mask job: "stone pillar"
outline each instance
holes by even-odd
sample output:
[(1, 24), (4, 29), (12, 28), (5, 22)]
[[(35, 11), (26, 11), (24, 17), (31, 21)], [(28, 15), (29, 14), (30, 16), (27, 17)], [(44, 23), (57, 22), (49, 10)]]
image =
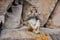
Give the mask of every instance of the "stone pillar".
[[(20, 25), (21, 15), (22, 14), (22, 7), (23, 5), (22, 4), (19, 4), (19, 3), (15, 5), (12, 5), (12, 13), (7, 13), (9, 15), (9, 18), (6, 20), (6, 22), (5, 22), (5, 28), (7, 28), (7, 29), (15, 29), (15, 28), (19, 28), (20, 26), (19, 25)], [(16, 2), (17, 3), (17, 2)]]

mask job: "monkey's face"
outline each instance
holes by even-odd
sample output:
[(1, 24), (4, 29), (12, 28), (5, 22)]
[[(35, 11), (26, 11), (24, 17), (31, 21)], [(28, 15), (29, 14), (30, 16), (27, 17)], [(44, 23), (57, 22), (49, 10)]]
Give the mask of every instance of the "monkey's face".
[(31, 13), (36, 13), (37, 11), (35, 7), (32, 7), (31, 9)]

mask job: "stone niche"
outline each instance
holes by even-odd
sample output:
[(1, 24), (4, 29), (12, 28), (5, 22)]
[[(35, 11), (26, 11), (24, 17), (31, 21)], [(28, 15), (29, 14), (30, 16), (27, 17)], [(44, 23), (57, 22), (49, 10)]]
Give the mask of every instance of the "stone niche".
[[(38, 12), (38, 14), (39, 12), (42, 20), (41, 25), (42, 27), (47, 21), (50, 15), (54, 8), (56, 3), (57, 3), (57, 0), (25, 0), (28, 1), (24, 3), (24, 7), (23, 14), (26, 15), (28, 13), (31, 6), (31, 5), (36, 7)], [(25, 17), (25, 16), (23, 18), (27, 19)]]

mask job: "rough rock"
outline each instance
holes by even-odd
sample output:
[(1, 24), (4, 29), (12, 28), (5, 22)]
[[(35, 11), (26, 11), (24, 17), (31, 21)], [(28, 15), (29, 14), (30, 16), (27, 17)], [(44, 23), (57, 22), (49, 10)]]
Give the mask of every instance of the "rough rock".
[(24, 38), (22, 39), (26, 38), (30, 38), (34, 39), (34, 36), (35, 34), (31, 32), (26, 31), (22, 31), (19, 29), (10, 29), (12, 30), (8, 29), (6, 29), (2, 31), (1, 35), (1, 39), (8, 39), (6, 38), (15, 39), (20, 39)]
[(60, 40), (59, 36), (60, 38), (60, 34), (53, 34), (51, 35), (50, 35), (52, 39), (53, 40)]
[(43, 30), (47, 32), (50, 36), (52, 39), (53, 40), (60, 40), (59, 36), (60, 38), (60, 29), (58, 28), (53, 29), (47, 28), (41, 28), (41, 30)]
[(19, 6), (12, 6), (12, 13), (7, 13), (9, 17), (6, 21), (5, 24), (5, 28), (9, 28), (7, 29), (11, 28), (13, 29), (14, 28), (18, 28), (20, 24), (21, 15), (22, 11), (22, 5), (17, 5)]
[(4, 14), (5, 16), (8, 5), (12, 3), (14, 1), (12, 0), (0, 0), (0, 24), (2, 21), (3, 25), (5, 20), (3, 19), (5, 19)]
[(4, 15), (0, 15), (0, 24), (2, 22), (3, 24), (5, 20), (3, 19), (5, 19)]
[[(38, 37), (42, 37), (43, 38), (43, 35), (42, 34), (44, 34), (44, 33), (41, 32), (42, 34), (41, 34), (42, 36), (39, 36), (38, 34), (35, 34), (36, 33), (30, 32), (30, 31), (24, 31), (19, 29), (11, 29), (11, 30), (10, 29), (5, 29), (1, 32), (1, 39), (8, 39), (9, 40), (9, 39), (24, 39), (25, 37), (26, 39), (35, 39), (35, 40), (38, 39), (38, 40), (41, 39), (41, 38)], [(44, 40), (47, 36), (44, 36)], [(50, 36), (47, 37), (50, 38)], [(45, 34), (46, 35), (46, 34)]]
[[(27, 15), (29, 11), (30, 13), (30, 7), (32, 7), (31, 4), (27, 3), (29, 2), (24, 1), (24, 5), (23, 12), (23, 20), (26, 20), (26, 13)], [(29, 8), (28, 9), (28, 7), (29, 7)]]
[(47, 28), (41, 28), (41, 30), (45, 30), (47, 33), (51, 34), (55, 33), (53, 34), (58, 34), (60, 31), (60, 29), (58, 28), (53, 29)]
[(51, 28), (60, 28), (60, 0), (57, 4), (57, 5), (54, 11), (51, 16), (51, 17), (48, 21), (46, 27)]
[(6, 14), (6, 12), (8, 5), (12, 3), (14, 1), (12, 0), (0, 0), (0, 15), (2, 15)]
[[(36, 7), (38, 12), (39, 12), (42, 19), (42, 26), (46, 23), (50, 15), (54, 8), (56, 3), (57, 3), (57, 0), (25, 0), (27, 1), (26, 5), (24, 2), (25, 6), (23, 7), (25, 8), (23, 12), (25, 14), (27, 14), (29, 12), (30, 8), (30, 6), (35, 6)], [(30, 4), (30, 5), (29, 6), (29, 4)], [(25, 17), (24, 16), (24, 18), (25, 18)]]

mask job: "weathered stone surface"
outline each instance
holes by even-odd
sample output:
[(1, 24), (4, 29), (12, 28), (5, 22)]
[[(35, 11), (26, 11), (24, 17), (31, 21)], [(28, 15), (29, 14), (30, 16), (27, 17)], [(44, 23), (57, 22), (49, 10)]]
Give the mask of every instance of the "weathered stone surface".
[[(2, 33), (1, 33), (1, 39), (8, 39), (9, 40), (9, 39), (23, 39), (25, 38), (28, 39), (31, 38), (31, 39), (35, 39), (35, 40), (37, 39), (37, 40), (42, 40), (43, 36), (44, 36), (44, 39), (43, 40), (45, 39), (46, 40), (45, 38), (47, 38), (48, 36), (49, 40), (50, 40), (50, 36), (49, 35), (47, 35), (45, 33), (41, 31), (41, 34), (35, 34), (36, 33), (30, 32), (30, 31), (24, 31), (19, 29), (12, 29), (10, 30), (10, 29), (5, 29), (2, 31)], [(45, 34), (46, 36), (44, 36)], [(40, 35), (42, 35), (40, 36)], [(41, 37), (42, 37), (42, 38)]]
[[(31, 4), (33, 7), (34, 5), (37, 9), (38, 13), (42, 14), (40, 15), (42, 19), (42, 27), (47, 21), (47, 20), (49, 17), (54, 8), (57, 1), (58, 0), (26, 0), (28, 3), (25, 4), (24, 2), (25, 6), (23, 7), (25, 8), (23, 13), (26, 14), (29, 12)], [(29, 2), (30, 4), (30, 5), (28, 4)]]
[(8, 5), (12, 3), (14, 1), (12, 0), (0, 0), (0, 15), (2, 15), (6, 14), (6, 12)]
[(0, 15), (0, 24), (2, 22), (3, 24), (5, 20), (3, 19), (5, 19), (4, 15)]
[[(27, 15), (29, 11), (30, 13), (30, 9), (31, 5), (29, 3), (25, 1), (24, 3), (23, 14), (23, 19), (26, 20), (26, 13)], [(28, 9), (28, 7), (29, 7), (29, 8)]]
[(8, 29), (6, 29), (2, 31), (1, 35), (1, 39), (2, 39), (6, 38), (4, 39), (8, 38), (15, 39), (26, 38), (34, 38), (34, 36), (35, 34), (31, 32), (26, 31), (22, 31), (18, 29), (10, 29), (12, 30)]
[(14, 1), (12, 0), (0, 0), (0, 24), (2, 22), (3, 24), (5, 20), (3, 19), (5, 19), (4, 14), (6, 14), (6, 12), (8, 5), (12, 3)]
[(51, 36), (52, 40), (60, 40), (60, 34), (52, 34)]
[(9, 28), (7, 29), (12, 28), (18, 28), (20, 24), (21, 15), (22, 11), (22, 5), (17, 5), (19, 6), (12, 6), (12, 13), (7, 13), (9, 17), (6, 21), (5, 24), (5, 28)]
[(53, 34), (58, 34), (60, 31), (60, 29), (58, 28), (53, 29), (47, 28), (41, 28), (41, 30), (45, 30), (47, 33), (51, 34), (55, 33)]
[(51, 17), (48, 21), (46, 26), (49, 28), (60, 28), (60, 2), (58, 2), (56, 7)]
[(60, 29), (59, 28), (53, 29), (45, 28), (41, 28), (41, 30), (43, 30), (47, 32), (49, 35), (50, 33), (50, 37), (53, 39), (51, 40), (60, 40), (59, 36), (60, 38)]

